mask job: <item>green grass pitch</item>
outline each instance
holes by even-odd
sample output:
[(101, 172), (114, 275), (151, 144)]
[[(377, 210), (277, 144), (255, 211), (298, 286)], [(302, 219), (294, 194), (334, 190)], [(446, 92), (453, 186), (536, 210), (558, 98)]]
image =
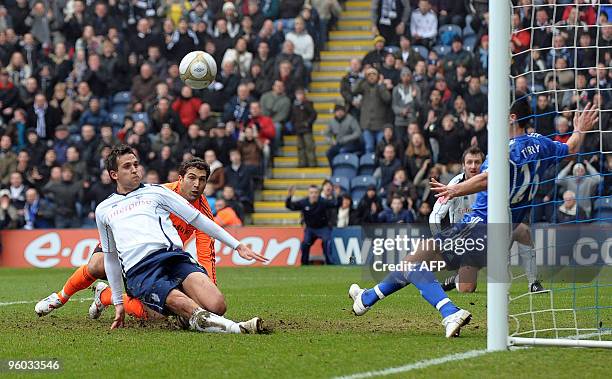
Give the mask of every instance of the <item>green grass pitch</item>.
[[(475, 294), (450, 294), (456, 304), (471, 311), (474, 316), (471, 324), (463, 330), (460, 338), (445, 340), (438, 313), (420, 298), (418, 291), (410, 287), (383, 301), (361, 318), (351, 315), (347, 289), (351, 282), (363, 282), (361, 269), (353, 267), (307, 267), (302, 268), (243, 268), (219, 269), (218, 278), (228, 303), (227, 317), (239, 321), (259, 314), (273, 331), (266, 335), (218, 335), (172, 330), (163, 322), (144, 324), (129, 319), (126, 329), (109, 331), (113, 310), (108, 308), (100, 320), (92, 321), (87, 318), (88, 301), (78, 300), (91, 297), (91, 291), (80, 292), (65, 306), (46, 317), (38, 318), (33, 311), (35, 301), (61, 288), (71, 269), (0, 269), (0, 360), (55, 358), (62, 360), (62, 371), (50, 375), (61, 377), (152, 377), (300, 378), (305, 377), (326, 378), (400, 366), (457, 353), (486, 348), (486, 296), (484, 283)], [(442, 377), (463, 378), (486, 377), (610, 377), (610, 350), (600, 349), (552, 348), (530, 348), (509, 352), (495, 353), (396, 374), (395, 377)], [(17, 301), (31, 301), (25, 304), (5, 304)], [(3, 371), (0, 375), (20, 376)]]

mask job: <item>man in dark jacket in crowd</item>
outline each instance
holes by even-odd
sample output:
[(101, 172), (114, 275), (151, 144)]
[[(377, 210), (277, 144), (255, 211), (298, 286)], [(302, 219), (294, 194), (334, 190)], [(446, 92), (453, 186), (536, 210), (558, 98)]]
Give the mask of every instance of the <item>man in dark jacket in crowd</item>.
[(84, 209), (87, 213), (88, 224), (95, 225), (95, 218), (94, 211), (98, 204), (99, 204), (112, 194), (115, 190), (116, 186), (112, 181), (107, 170), (103, 170), (100, 175), (100, 180), (88, 186), (85, 190), (83, 202)]
[(298, 163), (298, 167), (317, 167), (317, 162), (315, 152), (315, 145), (313, 137), (313, 125), (317, 117), (317, 113), (312, 102), (306, 99), (304, 89), (298, 88), (295, 92), (295, 99), (292, 106), (290, 120), (293, 130), (297, 137)]
[(42, 139), (49, 139), (53, 138), (55, 129), (61, 122), (62, 117), (60, 110), (50, 105), (47, 101), (46, 97), (42, 94), (37, 94), (34, 99), (34, 103), (27, 111), (27, 121), (26, 123), (27, 127), (35, 129), (38, 135)]
[(236, 149), (232, 149), (230, 152), (230, 160), (231, 164), (225, 167), (225, 172), (226, 184), (234, 188), (237, 196), (241, 203), (242, 203), (246, 213), (252, 213), (254, 196), (253, 192), (253, 179), (254, 173), (251, 167), (247, 166), (242, 163), (242, 157), (240, 151)]
[(351, 115), (346, 113), (346, 108), (342, 105), (336, 105), (334, 111), (334, 117), (329, 124), (329, 128), (327, 131), (327, 136), (331, 141), (331, 146), (327, 153), (327, 157), (331, 166), (333, 159), (337, 154), (358, 152), (362, 150), (361, 129), (356, 119)]
[(393, 196), (390, 207), (379, 214), (379, 221), (383, 223), (414, 223), (414, 216), (412, 212), (404, 209), (404, 201), (401, 196), (397, 195)]
[(302, 255), (301, 260), (301, 265), (309, 265), (309, 260), (310, 248), (319, 237), (322, 241), (323, 248), (326, 264), (330, 264), (334, 263), (331, 256), (331, 229), (329, 226), (328, 209), (337, 207), (339, 203), (335, 200), (330, 201), (322, 198), (320, 194), (320, 189), (315, 185), (311, 185), (308, 190), (308, 196), (302, 200), (296, 201), (291, 201), (295, 191), (295, 187), (291, 186), (288, 190), (288, 196), (285, 202), (286, 208), (295, 211), (301, 211), (305, 223), (304, 236), (301, 246)]
[(67, 166), (63, 166), (61, 173), (61, 181), (56, 183), (51, 181), (43, 188), (44, 192), (55, 205), (54, 223), (56, 228), (77, 228), (81, 226), (80, 220), (77, 214), (77, 209), (76, 204), (81, 201), (83, 193), (83, 187), (82, 182), (74, 181), (72, 169)]

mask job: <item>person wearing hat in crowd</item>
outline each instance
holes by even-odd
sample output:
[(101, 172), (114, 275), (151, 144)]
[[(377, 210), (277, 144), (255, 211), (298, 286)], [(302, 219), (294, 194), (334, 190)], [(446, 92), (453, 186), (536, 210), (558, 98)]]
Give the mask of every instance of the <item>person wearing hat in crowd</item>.
[(354, 94), (363, 96), (360, 104), (360, 123), (363, 133), (366, 154), (374, 152), (376, 143), (383, 139), (383, 125), (391, 121), (392, 113), (387, 111), (391, 102), (391, 95), (390, 90), (394, 87), (390, 79), (384, 79), (375, 68), (368, 68), (365, 74), (366, 80), (359, 82)]
[(457, 35), (453, 37), (450, 51), (443, 59), (443, 63), (445, 72), (453, 72), (458, 65), (463, 65), (470, 69), (472, 63), (472, 54), (463, 48), (463, 39)]
[(397, 45), (399, 36), (403, 35), (406, 31), (406, 27), (409, 22), (411, 11), (411, 5), (409, 0), (373, 0), (371, 5), (372, 13), (372, 22), (374, 34), (380, 34), (386, 39), (389, 45)]
[(384, 61), (385, 50), (384, 49), (386, 41), (384, 37), (378, 34), (373, 40), (374, 46), (374, 50), (367, 53), (363, 59), (362, 63), (364, 67), (369, 65), (376, 68), (380, 68)]
[(67, 148), (71, 145), (70, 136), (69, 130), (67, 126), (63, 125), (58, 125), (55, 129), (54, 135), (55, 137), (53, 141), (53, 148), (55, 151), (57, 157), (56, 160), (58, 164), (63, 165), (67, 160)]
[(337, 154), (344, 153), (348, 153), (361, 152), (363, 148), (361, 139), (362, 131), (358, 122), (354, 117), (346, 112), (346, 107), (343, 105), (337, 104), (334, 109), (334, 117), (329, 123), (326, 135), (331, 142), (331, 146), (326, 154), (331, 166), (333, 159)]

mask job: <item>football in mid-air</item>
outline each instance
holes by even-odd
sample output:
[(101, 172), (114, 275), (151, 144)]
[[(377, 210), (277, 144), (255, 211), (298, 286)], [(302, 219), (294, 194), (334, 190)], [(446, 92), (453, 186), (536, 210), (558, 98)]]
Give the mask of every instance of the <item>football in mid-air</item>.
[(213, 57), (209, 54), (203, 51), (193, 51), (186, 55), (181, 61), (179, 67), (180, 78), (182, 79), (185, 84), (194, 89), (202, 89), (208, 87), (215, 79), (217, 72), (217, 66)]

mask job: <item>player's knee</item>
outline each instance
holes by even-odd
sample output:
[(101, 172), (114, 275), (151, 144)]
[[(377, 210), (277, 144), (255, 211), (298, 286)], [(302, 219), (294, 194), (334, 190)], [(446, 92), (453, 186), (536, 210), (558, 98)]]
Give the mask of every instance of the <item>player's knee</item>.
[(211, 302), (209, 306), (209, 311), (210, 311), (218, 315), (224, 315), (227, 309), (227, 306), (223, 295), (219, 294), (219, 295), (214, 297)]
[(90, 275), (97, 279), (104, 279), (106, 276), (104, 266), (104, 261), (102, 253), (95, 253), (89, 261), (87, 265), (87, 269)]
[(476, 288), (476, 283), (458, 283), (457, 286), (457, 290), (462, 293), (471, 293), (475, 292)]

